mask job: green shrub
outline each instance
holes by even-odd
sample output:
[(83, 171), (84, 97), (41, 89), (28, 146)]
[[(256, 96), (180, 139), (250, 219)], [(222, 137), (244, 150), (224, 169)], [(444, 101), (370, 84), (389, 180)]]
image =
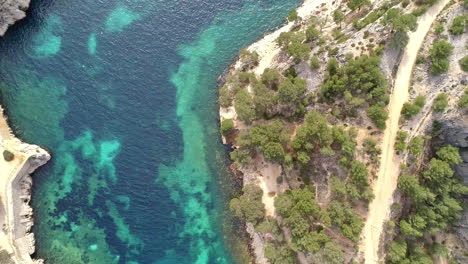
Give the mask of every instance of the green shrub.
[(337, 29), (333, 31), (332, 34), (332, 35), (335, 40), (341, 37), (344, 33), (341, 33), (343, 32), (339, 29)]
[(263, 192), (261, 188), (253, 184), (249, 184), (243, 187), (243, 193), (240, 197), (231, 199), (230, 204), (230, 208), (235, 215), (243, 219), (248, 222), (255, 224), (261, 221), (265, 216), (265, 208), (262, 202), (262, 198)]
[(289, 12), (288, 17), (288, 21), (295, 21), (299, 19), (299, 18), (298, 14), (296, 10), (293, 10)]
[(435, 99), (433, 103), (432, 107), (435, 112), (443, 112), (448, 105), (448, 95), (444, 93), (440, 93)]
[(367, 186), (369, 185), (368, 178), (368, 171), (367, 167), (364, 163), (355, 160), (351, 162), (350, 174), (351, 182), (357, 186), (361, 187), (363, 186)]
[(417, 17), (421, 16), (422, 15), (426, 12), (429, 7), (429, 5), (422, 5), (424, 6), (420, 6), (414, 9), (411, 14)]
[(459, 61), (460, 66), (463, 71), (468, 72), (468, 55), (466, 56), (465, 56), (461, 59)]
[(269, 263), (274, 264), (292, 264), (296, 263), (296, 258), (294, 252), (286, 245), (274, 246), (276, 245), (270, 242), (267, 242), (264, 251), (265, 256), (269, 261)]
[(241, 51), (240, 56), (240, 60), (249, 68), (251, 68), (257, 65), (258, 65), (259, 56), (257, 52), (251, 52), (246, 49), (245, 49)]
[(14, 154), (11, 152), (7, 150), (4, 150), (3, 155), (5, 161), (9, 162), (13, 160), (14, 158)]
[(336, 244), (331, 242), (327, 242), (324, 247), (323, 250), (323, 258), (325, 259), (326, 263), (333, 264), (339, 264), (344, 263), (344, 258), (342, 250), (340, 246)]
[(389, 42), (390, 47), (397, 48), (403, 48), (408, 44), (409, 38), (408, 33), (404, 31), (396, 31), (390, 39)]
[(230, 157), (237, 165), (241, 166), (246, 164), (252, 160), (252, 156), (250, 151), (248, 149), (242, 148), (238, 148), (240, 149), (235, 149), (234, 151), (230, 153)]
[(283, 162), (286, 154), (284, 147), (289, 140), (289, 132), (283, 123), (278, 120), (273, 120), (271, 122), (254, 126), (248, 131), (242, 131), (236, 138), (236, 142), (240, 147), (242, 149), (249, 149), (253, 151), (259, 150), (265, 157), (268, 160), (279, 162)]
[(311, 59), (310, 64), (312, 70), (315, 70), (319, 68), (320, 66), (320, 62), (317, 56), (313, 56)]
[(348, 2), (347, 5), (350, 9), (354, 11), (355, 10), (360, 10), (362, 7), (367, 6), (371, 4), (370, 0), (352, 0)]
[(297, 105), (303, 97), (305, 92), (306, 92), (306, 81), (298, 77), (297, 77), (293, 79), (292, 80), (288, 78), (279, 85), (278, 92), (278, 100), (283, 103)]
[(262, 82), (270, 88), (276, 90), (280, 79), (281, 74), (275, 69), (266, 68), (263, 73), (261, 78)]
[(441, 34), (444, 30), (444, 25), (442, 23), (438, 23), (435, 27), (435, 30), (434, 30), (436, 34)]
[(306, 30), (306, 37), (307, 41), (312, 41), (318, 39), (318, 38), (320, 35), (320, 31), (318, 30), (313, 26), (309, 26)]
[(417, 17), (411, 14), (405, 14), (407, 15), (403, 15), (395, 17), (391, 22), (392, 26), (395, 31), (403, 31), (405, 32), (410, 31), (415, 31), (417, 27)]
[(370, 105), (383, 102), (387, 104), (388, 98), (386, 94), (386, 88), (387, 84), (380, 68), (379, 67), (380, 59), (376, 56), (360, 56), (355, 59), (351, 59), (342, 67), (340, 67), (336, 59), (332, 59), (328, 62), (327, 71), (324, 82), (320, 90), (320, 95), (331, 102), (334, 97), (342, 97), (346, 91), (350, 92), (353, 96), (358, 96), (367, 100)]
[(383, 130), (386, 126), (386, 121), (388, 118), (388, 113), (383, 107), (376, 105), (369, 107), (368, 111), (367, 112), (368, 117), (371, 119), (376, 126), (378, 128)]
[(409, 103), (404, 103), (403, 107), (401, 112), (403, 116), (407, 119), (409, 119), (413, 116), (419, 113), (421, 109), (421, 108), (413, 104)]
[(460, 98), (459, 102), (458, 103), (458, 107), (463, 108), (464, 108), (468, 107), (468, 89), (466, 89), (464, 93)]
[(422, 55), (418, 55), (416, 59), (416, 64), (422, 64), (426, 62), (426, 57)]
[(233, 96), (231, 92), (228, 88), (227, 85), (224, 85), (219, 88), (219, 93), (218, 102), (220, 106), (224, 107), (228, 107), (232, 105)]
[(419, 136), (415, 137), (410, 141), (410, 142), (408, 146), (408, 151), (412, 154), (416, 156), (420, 154), (423, 150), (424, 142), (424, 138)]
[(341, 28), (341, 22), (344, 20), (345, 16), (341, 10), (339, 9), (341, 8), (337, 8), (333, 13), (333, 19), (335, 23), (339, 23), (339, 24)]
[(418, 96), (413, 104), (409, 103), (404, 103), (402, 110), (402, 112), (401, 112), (406, 119), (410, 119), (413, 116), (419, 113), (421, 109), (425, 104), (425, 97), (423, 96)]
[(231, 119), (226, 119), (221, 122), (221, 134), (225, 136), (227, 136), (231, 131), (234, 127), (234, 121)]
[(287, 50), (290, 55), (295, 58), (296, 62), (298, 62), (307, 59), (311, 50), (311, 49), (310, 45), (306, 43), (302, 43), (297, 41), (290, 42), (292, 43), (288, 45)]
[(399, 152), (401, 152), (405, 150), (406, 148), (406, 140), (408, 137), (408, 133), (404, 131), (398, 131), (397, 133), (395, 146), (395, 150)]
[(246, 89), (243, 89), (238, 92), (237, 91), (235, 102), (234, 104), (236, 112), (240, 120), (245, 122), (245, 123), (249, 124), (257, 118), (256, 116), (255, 107), (252, 96), (249, 93)]
[(406, 259), (407, 251), (407, 244), (403, 239), (399, 239), (394, 241), (389, 245), (386, 258), (389, 264), (390, 263), (406, 263), (403, 261), (408, 259)]
[(416, 97), (414, 103), (415, 105), (420, 107), (421, 109), (425, 104), (426, 98), (424, 96), (420, 95)]
[(454, 47), (451, 44), (444, 40), (440, 40), (435, 42), (434, 42), (432, 47), (430, 50), (430, 54), (432, 62), (431, 67), (431, 73), (434, 74), (439, 74), (447, 71), (449, 67), (449, 62), (447, 58), (451, 55), (452, 55)]
[(362, 219), (357, 215), (349, 204), (350, 203), (333, 200), (330, 204), (327, 211), (331, 219), (333, 224), (339, 227), (342, 234), (346, 237), (356, 242), (359, 240), (359, 235), (361, 231), (364, 224)]
[(452, 166), (455, 165), (459, 164), (463, 161), (460, 155), (459, 150), (459, 149), (451, 145), (446, 145), (442, 147), (436, 152), (437, 157), (443, 161), (446, 162)]
[(460, 35), (464, 33), (468, 19), (468, 15), (462, 15), (453, 19), (451, 27), (449, 28), (449, 32), (454, 35)]

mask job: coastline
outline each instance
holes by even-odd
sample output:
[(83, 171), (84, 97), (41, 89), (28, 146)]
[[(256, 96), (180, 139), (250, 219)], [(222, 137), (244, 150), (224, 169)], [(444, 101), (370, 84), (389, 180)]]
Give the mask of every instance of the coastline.
[[(284, 173), (283, 169), (280, 165), (271, 163), (262, 158), (254, 164), (261, 164), (261, 166), (248, 166), (240, 168), (235, 166), (230, 166), (235, 175), (240, 174), (242, 185), (250, 184), (254, 184), (261, 188), (263, 192), (262, 201), (266, 206), (266, 215), (272, 217), (276, 216), (274, 205), (274, 200), (277, 195), (285, 191), (288, 188), (283, 184), (276, 184), (276, 178)], [(275, 30), (267, 33), (259, 39), (246, 47), (246, 50), (258, 53), (258, 65), (252, 68), (252, 72), (259, 78), (266, 68), (276, 68), (285, 70), (290, 66), (291, 60), (284, 61), (280, 56), (281, 49), (277, 44), (276, 40), (282, 32), (287, 32), (296, 26), (301, 25), (294, 21), (288, 21)], [(255, 264), (267, 264), (270, 262), (266, 258), (264, 252), (265, 243), (264, 239), (260, 233), (256, 232), (252, 223), (247, 223), (244, 227), (250, 239), (249, 248)], [(335, 3), (330, 3), (326, 0), (304, 0), (302, 4), (295, 10), (302, 19), (306, 20), (321, 9), (328, 5), (334, 7)], [(234, 106), (226, 107), (219, 106), (219, 120), (221, 125), (223, 120), (232, 119), (234, 122), (234, 127), (238, 129), (246, 126), (238, 119)], [(220, 88), (223, 84), (230, 73), (242, 68), (242, 63), (240, 57), (227, 68), (227, 70), (218, 78)], [(225, 136), (221, 135), (223, 144), (232, 144)], [(328, 8), (327, 12), (322, 16), (331, 15), (333, 8)], [(304, 263), (305, 255), (298, 258)], [(233, 148), (238, 147), (233, 144)]]
[[(31, 195), (32, 179), (31, 175), (36, 169), (49, 161), (51, 157), (49, 153), (39, 146), (27, 144), (16, 138), (7, 122), (7, 118), (4, 114), (4, 110), (0, 104), (0, 153), (3, 157), (0, 157), (0, 225), (2, 228), (0, 232), (0, 253), (2, 253), (2, 257), (7, 257), (3, 254), (8, 254), (11, 259), (8, 263), (25, 264), (40, 264), (45, 262), (41, 259), (32, 259), (31, 256), (35, 251), (35, 237), (31, 230), (34, 223), (33, 210), (29, 204), (31, 199)], [(26, 16), (25, 10), (29, 7), (30, 0), (12, 0), (3, 2), (0, 7), (2, 11), (3, 24), (0, 24), (0, 38), (4, 35), (8, 28), (16, 22)]]
[(0, 152), (4, 155), (3, 153), (8, 152), (13, 154), (13, 159), (7, 162), (4, 157), (0, 158), (0, 222), (2, 226), (0, 233), (0, 246), (1, 250), (6, 250), (14, 262), (25, 264), (33, 263), (37, 264), (45, 262), (42, 260), (33, 260), (30, 255), (35, 252), (35, 239), (31, 229), (34, 223), (33, 215), (33, 211), (29, 204), (31, 197), (32, 180), (31, 175), (37, 168), (43, 165), (50, 160), (50, 154), (39, 146), (24, 143), (13, 135), (7, 123), (6, 118), (3, 113), (3, 109), (0, 106)]

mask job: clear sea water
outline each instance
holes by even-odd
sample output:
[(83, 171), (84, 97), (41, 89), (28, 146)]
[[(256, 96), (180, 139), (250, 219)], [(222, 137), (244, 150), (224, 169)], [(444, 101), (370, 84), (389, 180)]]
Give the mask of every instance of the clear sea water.
[(226, 150), (219, 140), (217, 114), (217, 78), (235, 58), (239, 50), (284, 22), (288, 12), (299, 4), (300, 0), (80, 0), (73, 1), (33, 0), (27, 17), (10, 29), (0, 43), (0, 81), (1, 103), (6, 107), (10, 122), (18, 136), (26, 141), (48, 147), (54, 159), (34, 175), (33, 203), (36, 221), (37, 257), (46, 259), (49, 264), (76, 264), (80, 263), (109, 264), (113, 263), (168, 264), (241, 263), (242, 259), (233, 248), (237, 227), (227, 220), (226, 207), (233, 185), (228, 169)]

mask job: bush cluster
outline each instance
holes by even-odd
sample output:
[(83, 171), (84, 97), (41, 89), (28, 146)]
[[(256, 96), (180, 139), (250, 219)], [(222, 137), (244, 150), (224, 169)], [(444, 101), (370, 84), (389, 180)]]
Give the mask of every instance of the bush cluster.
[(431, 64), (431, 73), (434, 74), (439, 74), (447, 71), (449, 67), (449, 64), (448, 57), (452, 55), (454, 47), (451, 44), (444, 40), (441, 40), (434, 42), (432, 47), (430, 50), (430, 55), (432, 63)]
[(409, 119), (415, 115), (417, 115), (425, 104), (425, 100), (426, 100), (424, 96), (421, 95), (416, 97), (414, 103), (404, 103), (403, 107), (401, 112), (403, 116), (407, 119)]

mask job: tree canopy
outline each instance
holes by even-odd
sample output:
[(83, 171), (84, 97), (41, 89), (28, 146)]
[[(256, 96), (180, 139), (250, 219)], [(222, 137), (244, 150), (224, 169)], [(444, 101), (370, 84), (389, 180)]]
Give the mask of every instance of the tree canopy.
[(230, 208), (236, 216), (243, 218), (246, 221), (255, 224), (262, 220), (265, 216), (265, 209), (264, 205), (261, 200), (263, 192), (259, 187), (253, 184), (249, 184), (244, 186), (243, 190), (243, 194), (237, 198), (233, 198), (230, 202)]

